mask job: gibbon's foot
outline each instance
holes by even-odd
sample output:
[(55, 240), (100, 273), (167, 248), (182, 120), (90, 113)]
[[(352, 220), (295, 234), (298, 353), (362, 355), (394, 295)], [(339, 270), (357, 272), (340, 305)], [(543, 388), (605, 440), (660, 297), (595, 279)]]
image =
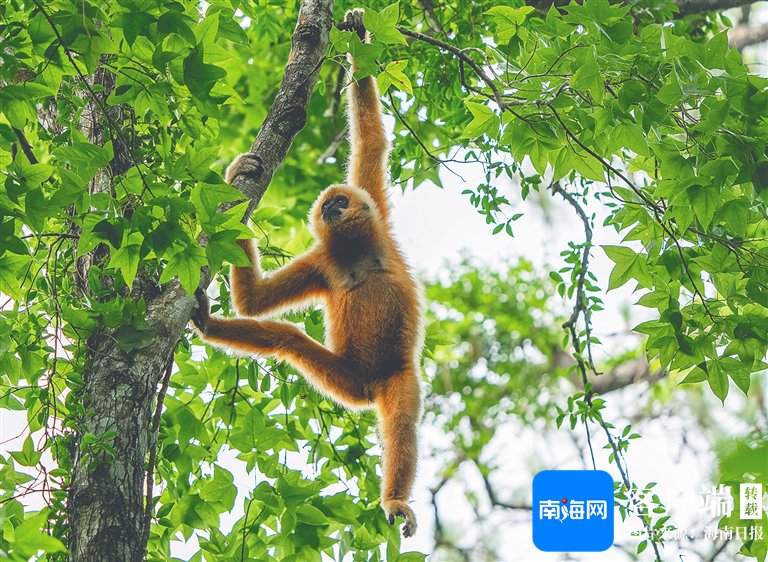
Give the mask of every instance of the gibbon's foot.
[(363, 17), (364, 13), (363, 9), (358, 8), (348, 11), (346, 14), (343, 22), (337, 26), (341, 31), (355, 31), (362, 41), (365, 41), (366, 34), (366, 30)]
[(208, 321), (210, 317), (210, 305), (208, 297), (205, 291), (201, 288), (197, 288), (195, 294), (197, 305), (193, 312), (192, 318), (191, 319), (195, 326), (201, 334), (205, 335)]
[(403, 500), (390, 500), (383, 501), (381, 505), (387, 517), (387, 521), (391, 525), (395, 524), (395, 517), (403, 517), (405, 522), (402, 528), (403, 537), (408, 538), (414, 535), (417, 528), (417, 524), (415, 515), (411, 508)]
[(255, 178), (259, 178), (263, 171), (263, 166), (260, 158), (252, 153), (248, 152), (240, 155), (234, 160), (226, 170), (225, 179), (226, 183), (231, 184), (235, 178), (240, 175), (249, 176)]

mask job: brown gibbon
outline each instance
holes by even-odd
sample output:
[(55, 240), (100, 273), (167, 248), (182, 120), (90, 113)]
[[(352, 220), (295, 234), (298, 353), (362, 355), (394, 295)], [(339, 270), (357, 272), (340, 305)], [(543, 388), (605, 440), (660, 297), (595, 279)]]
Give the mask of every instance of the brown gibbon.
[[(249, 240), (239, 240), (253, 267), (232, 266), (230, 279), (233, 305), (240, 318), (230, 319), (211, 316), (206, 293), (198, 291), (199, 308), (193, 320), (204, 342), (248, 354), (269, 355), (295, 366), (318, 391), (350, 409), (376, 408), (383, 454), (382, 507), (391, 525), (397, 516), (404, 517), (403, 536), (413, 536), (417, 527), (415, 515), (407, 503), (415, 476), (417, 460), (417, 424), (421, 416), (420, 357), (423, 341), (423, 315), (422, 292), (393, 237), (386, 186), (389, 146), (382, 123), (382, 112), (375, 77), (366, 77), (351, 83), (348, 93), (348, 114), (351, 150), (346, 183), (325, 188), (314, 204), (309, 214), (310, 227), (317, 241), (312, 248), (285, 266), (265, 276), (261, 271), (259, 249)], [(326, 345), (322, 346), (292, 324), (262, 319), (289, 308), (304, 305), (309, 301), (320, 301), (325, 305)], [(235, 160), (226, 173), (229, 184), (238, 175), (251, 173), (257, 164), (248, 153)], [(357, 32), (361, 39), (368, 40), (360, 9), (347, 13), (342, 28)]]

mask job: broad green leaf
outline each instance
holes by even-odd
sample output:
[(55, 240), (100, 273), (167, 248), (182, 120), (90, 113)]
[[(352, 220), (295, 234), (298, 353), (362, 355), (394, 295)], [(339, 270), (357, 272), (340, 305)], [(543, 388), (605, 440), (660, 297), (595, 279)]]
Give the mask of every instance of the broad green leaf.
[(506, 43), (517, 34), (517, 30), (525, 21), (528, 14), (534, 11), (534, 8), (530, 6), (523, 6), (518, 8), (514, 8), (506, 6), (496, 6), (484, 12), (491, 15), (496, 24), (496, 29), (495, 36), (501, 44)]
[(179, 281), (188, 294), (193, 294), (198, 285), (200, 278), (201, 268), (208, 264), (204, 250), (197, 245), (190, 244), (179, 249), (170, 257), (169, 261), (160, 278), (160, 283), (166, 283), (174, 277), (178, 277)]
[(409, 61), (395, 61), (388, 64), (385, 69), (377, 78), (378, 85), (381, 93), (386, 92), (390, 85), (394, 84), (397, 89), (404, 91), (413, 96), (413, 91), (411, 83), (408, 77), (404, 74), (403, 70), (407, 65)]
[(486, 105), (468, 101), (464, 103), (474, 118), (465, 128), (461, 136), (468, 138), (475, 138), (485, 134), (492, 135), (495, 133), (497, 134), (500, 122), (498, 117), (491, 108)]
[(20, 465), (28, 467), (33, 467), (37, 465), (40, 460), (42, 453), (36, 450), (31, 437), (27, 436), (23, 443), (21, 451), (11, 451), (10, 454)]
[(712, 361), (707, 363), (708, 369), (708, 376), (707, 380), (712, 391), (723, 403), (729, 391), (729, 382), (727, 374), (723, 372), (717, 361)]
[(601, 70), (597, 62), (595, 48), (587, 49), (587, 54), (581, 66), (574, 73), (570, 81), (571, 85), (576, 89), (589, 91), (596, 102), (601, 103), (605, 92), (605, 84)]
[(644, 254), (640, 254), (629, 248), (621, 246), (601, 246), (607, 255), (615, 264), (610, 276), (608, 290), (614, 289), (623, 285), (631, 279), (635, 279), (642, 286), (648, 288), (653, 288), (653, 280), (650, 274)]
[(108, 266), (119, 271), (127, 286), (131, 287), (137, 273), (140, 261), (140, 252), (144, 238), (140, 232), (132, 232), (127, 236), (127, 240), (122, 243), (119, 249), (112, 253)]

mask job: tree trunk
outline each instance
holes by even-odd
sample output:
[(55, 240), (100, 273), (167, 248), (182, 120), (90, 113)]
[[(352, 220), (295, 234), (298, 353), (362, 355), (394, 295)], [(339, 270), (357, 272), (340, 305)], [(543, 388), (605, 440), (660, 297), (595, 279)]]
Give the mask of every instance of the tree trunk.
[[(70, 558), (76, 562), (138, 562), (144, 558), (148, 532), (145, 521), (144, 487), (147, 455), (152, 445), (151, 427), (158, 383), (191, 316), (195, 302), (176, 281), (157, 289), (135, 289), (155, 286), (148, 280), (137, 279), (132, 296), (144, 298), (148, 304), (149, 344), (141, 349), (124, 353), (109, 333), (99, 332), (88, 341), (89, 358), (84, 387), (83, 402), (86, 414), (79, 424), (73, 457), (72, 485), (69, 492)], [(283, 160), (295, 136), (306, 123), (306, 108), (324, 58), (332, 22), (333, 0), (305, 0), (302, 4), (283, 81), (277, 96), (251, 149), (262, 165), (257, 175), (237, 178), (234, 184), (251, 202), (252, 210), (260, 201), (277, 167)], [(110, 443), (114, 450), (114, 456), (105, 451), (92, 450), (83, 439), (90, 434), (99, 437), (109, 432), (116, 433)], [(95, 114), (88, 117), (94, 142), (100, 138)], [(84, 263), (86, 269), (96, 257), (91, 255)], [(97, 175), (99, 183), (109, 177), (106, 173)]]

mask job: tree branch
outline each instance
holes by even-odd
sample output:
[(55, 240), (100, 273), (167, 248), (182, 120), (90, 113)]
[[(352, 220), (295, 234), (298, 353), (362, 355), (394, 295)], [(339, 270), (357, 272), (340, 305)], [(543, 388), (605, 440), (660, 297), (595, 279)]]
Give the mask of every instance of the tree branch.
[[(73, 478), (68, 500), (71, 532), (70, 552), (72, 562), (141, 562), (145, 550), (144, 525), (146, 513), (144, 504), (145, 464), (151, 444), (153, 408), (157, 403), (157, 388), (166, 366), (192, 315), (195, 299), (184, 291), (177, 280), (162, 287), (158, 294), (152, 289), (141, 291), (147, 302), (148, 341), (146, 346), (127, 353), (118, 348), (109, 333), (99, 332), (89, 339), (88, 371), (84, 374), (83, 404), (88, 413), (78, 428), (79, 435), (101, 435), (114, 430), (114, 459), (97, 464), (79, 454), (73, 461)], [(262, 165), (257, 177), (238, 177), (233, 185), (252, 201), (247, 216), (261, 199), (276, 169), (284, 158), (294, 138), (306, 123), (306, 108), (326, 52), (332, 20), (333, 0), (303, 0), (288, 62), (280, 89), (251, 149)], [(210, 274), (201, 276), (206, 285)]]
[(739, 25), (728, 31), (729, 45), (740, 50), (748, 46), (758, 44), (768, 40), (768, 24), (763, 24), (759, 25)]
[(676, 0), (676, 4), (678, 8), (678, 17), (682, 17), (695, 14), (703, 14), (752, 4), (756, 0)]
[(164, 372), (162, 383), (157, 398), (152, 420), (149, 457), (146, 474), (146, 493), (143, 538), (145, 549), (145, 555), (150, 532), (151, 522), (154, 510), (153, 507), (153, 499), (154, 475), (157, 451), (157, 443), (164, 401), (168, 388), (170, 379), (173, 369), (173, 356), (170, 356)]
[(333, 19), (332, 12), (333, 0), (305, 0), (301, 6), (297, 25), (293, 35), (292, 46), (282, 82), (274, 102), (250, 150), (260, 164), (256, 173), (248, 176), (241, 174), (234, 178), (233, 185), (251, 200), (250, 211), (258, 204), (267, 188), (278, 165), (283, 161), (296, 135), (305, 126), (307, 115), (306, 109), (325, 55)]
[[(668, 375), (668, 372), (661, 369), (651, 371), (650, 366), (645, 357), (634, 357), (614, 366), (608, 371), (597, 376), (591, 377), (590, 383), (593, 394), (602, 395), (642, 382), (652, 384)], [(572, 355), (560, 349), (554, 350), (553, 368), (568, 368), (574, 366), (576, 363)], [(583, 382), (579, 372), (574, 372), (569, 375), (569, 379), (575, 386), (580, 387)]]
[(12, 129), (19, 142), (22, 151), (25, 155), (30, 163), (31, 164), (37, 164), (38, 160), (34, 154), (31, 146), (28, 140), (22, 131), (16, 127), (12, 127)]

